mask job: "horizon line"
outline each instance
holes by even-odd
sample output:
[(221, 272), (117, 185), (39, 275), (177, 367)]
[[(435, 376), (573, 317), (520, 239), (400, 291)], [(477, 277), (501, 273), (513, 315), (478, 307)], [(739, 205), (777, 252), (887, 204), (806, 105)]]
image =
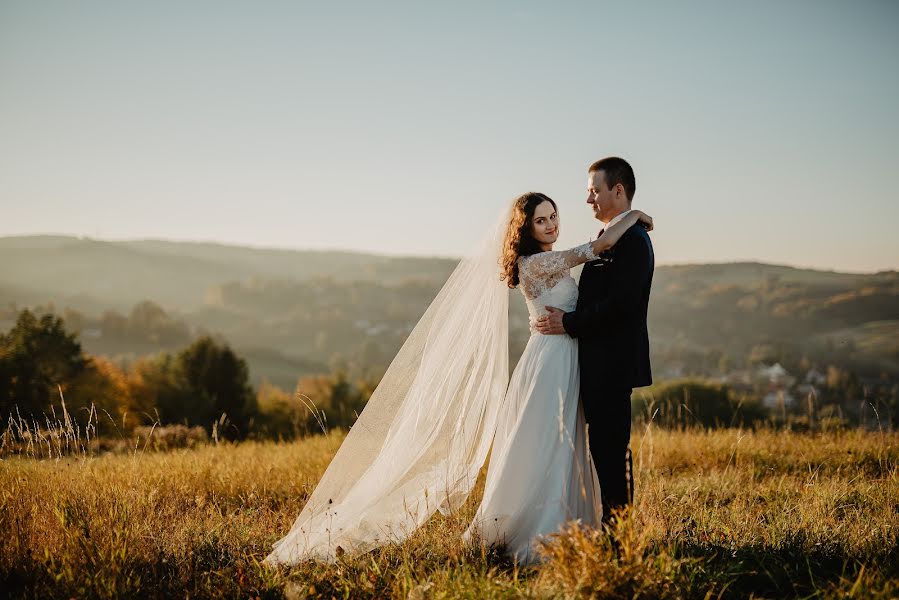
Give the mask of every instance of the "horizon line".
[[(323, 253), (328, 252), (400, 259), (415, 259), (462, 260), (462, 256), (435, 254), (418, 254), (379, 252), (368, 250), (331, 247), (312, 248), (260, 245), (217, 240), (164, 238), (159, 237), (114, 238), (61, 233), (0, 234), (0, 240), (11, 238), (49, 237), (70, 238), (76, 240), (114, 243), (119, 242), (161, 242), (175, 244), (211, 245), (254, 250), (290, 252), (310, 252)], [(676, 262), (659, 262), (656, 267), (678, 267), (720, 265), (737, 265), (754, 264), (802, 270), (857, 275), (875, 275), (898, 272), (899, 268), (890, 268), (860, 271), (797, 265), (785, 263), (775, 263), (762, 261), (758, 259), (732, 259), (734, 260), (699, 262), (694, 261)]]

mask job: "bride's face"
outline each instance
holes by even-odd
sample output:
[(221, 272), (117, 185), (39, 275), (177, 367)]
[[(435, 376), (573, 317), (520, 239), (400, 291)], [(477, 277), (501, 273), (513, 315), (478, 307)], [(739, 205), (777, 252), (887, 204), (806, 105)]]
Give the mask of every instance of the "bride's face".
[(544, 201), (535, 208), (531, 226), (531, 232), (535, 240), (543, 246), (551, 245), (557, 240), (559, 233), (559, 219), (556, 210), (550, 201)]

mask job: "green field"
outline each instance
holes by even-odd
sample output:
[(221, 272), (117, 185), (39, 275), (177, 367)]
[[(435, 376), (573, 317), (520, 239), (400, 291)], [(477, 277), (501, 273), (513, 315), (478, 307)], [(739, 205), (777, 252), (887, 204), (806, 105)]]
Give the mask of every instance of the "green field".
[(653, 428), (636, 432), (632, 440), (636, 472), (635, 509), (619, 529), (616, 549), (599, 532), (575, 528), (545, 546), (546, 564), (519, 570), (497, 550), (462, 545), (458, 537), (472, 518), (481, 487), (461, 511), (449, 518), (435, 518), (404, 544), (386, 547), (336, 565), (309, 564), (278, 570), (259, 565), (272, 543), (287, 531), (343, 437), (338, 432), (294, 442), (223, 444), (163, 452), (136, 449), (125, 453), (38, 459), (13, 455), (0, 459), (0, 586), (9, 597), (356, 597), (469, 598), (506, 597), (714, 598), (723, 597), (899, 597), (899, 435), (851, 431), (822, 434), (732, 430), (671, 432)]

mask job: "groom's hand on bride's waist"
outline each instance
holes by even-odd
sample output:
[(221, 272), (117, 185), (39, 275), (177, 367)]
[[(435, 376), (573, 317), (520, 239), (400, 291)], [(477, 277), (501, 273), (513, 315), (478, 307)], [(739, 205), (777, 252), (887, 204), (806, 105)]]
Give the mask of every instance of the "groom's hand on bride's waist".
[(538, 317), (536, 321), (535, 326), (538, 332), (545, 335), (562, 334), (566, 333), (563, 324), (563, 317), (565, 312), (555, 307), (549, 306), (544, 306), (549, 314)]

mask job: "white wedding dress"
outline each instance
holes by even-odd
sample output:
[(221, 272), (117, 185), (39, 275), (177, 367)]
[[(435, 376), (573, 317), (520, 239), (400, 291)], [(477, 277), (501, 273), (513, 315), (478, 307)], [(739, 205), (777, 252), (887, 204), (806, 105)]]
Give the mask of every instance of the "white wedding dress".
[[(588, 452), (583, 417), (579, 410), (577, 342), (566, 335), (544, 336), (534, 333), (510, 381), (508, 369), (508, 287), (500, 277), (503, 242), (513, 209), (511, 204), (504, 209), (480, 244), (464, 257), (407, 338), (287, 533), (274, 543), (264, 562), (270, 565), (293, 565), (305, 560), (339, 561), (342, 554), (359, 554), (390, 542), (402, 542), (438, 511), (446, 515), (460, 508), (472, 491), (493, 444), (485, 497), (465, 538), (477, 527), (485, 540), (506, 542), (523, 561), (533, 561), (532, 538), (552, 531), (571, 518), (595, 525), (600, 520), (599, 484)], [(520, 279), (532, 319), (543, 312), (544, 303), (570, 311), (576, 305), (577, 287), (568, 268), (594, 258), (588, 244), (568, 251), (548, 252), (520, 259)]]
[(558, 530), (565, 522), (576, 519), (587, 525), (599, 526), (602, 514), (599, 483), (589, 450), (583, 413), (579, 400), (578, 342), (567, 335), (542, 335), (534, 329), (535, 318), (546, 313), (545, 306), (553, 306), (569, 312), (575, 308), (578, 294), (577, 284), (570, 274), (569, 268), (596, 258), (589, 243), (569, 250), (544, 252), (519, 258), (520, 288), (526, 299), (530, 320), (531, 335), (511, 378), (499, 416), (488, 469), (484, 495), (474, 520), (463, 535), (468, 541), (477, 530), (485, 543), (504, 543), (508, 552), (522, 564), (540, 562), (534, 542), (540, 537)]

